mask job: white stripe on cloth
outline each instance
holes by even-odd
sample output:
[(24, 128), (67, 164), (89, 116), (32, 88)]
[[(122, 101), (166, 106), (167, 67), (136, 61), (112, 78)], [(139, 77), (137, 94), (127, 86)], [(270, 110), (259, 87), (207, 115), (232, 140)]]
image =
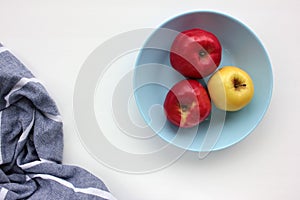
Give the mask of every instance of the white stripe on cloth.
[(21, 135), (18, 141), (18, 143), (22, 142), (23, 141), (27, 138), (30, 131), (34, 123), (35, 116), (35, 112), (33, 112), (32, 120), (31, 120), (30, 124), (29, 124)]
[(90, 188), (77, 188), (71, 183), (67, 181), (51, 175), (45, 174), (35, 174), (37, 175), (33, 175), (32, 178), (40, 178), (54, 181), (72, 190), (77, 193), (83, 193), (85, 194), (97, 196), (108, 200), (116, 200), (110, 192), (96, 188), (88, 187)]
[(7, 108), (10, 104), (9, 99), (12, 94), (18, 90), (19, 90), (28, 83), (31, 82), (40, 83), (40, 81), (38, 79), (34, 78), (28, 78), (24, 77), (20, 79), (12, 89), (4, 98), (6, 101), (6, 106)]
[(2, 145), (1, 147), (2, 141), (1, 142), (2, 139), (2, 132), (1, 134), (2, 130), (1, 132), (2, 117), (2, 111), (0, 111), (0, 164), (4, 163), (3, 162), (2, 153)]
[(0, 191), (0, 200), (4, 200), (5, 199), (8, 192), (8, 189), (7, 189), (3, 187), (2, 187)]
[[(31, 82), (38, 83), (42, 84), (41, 81), (35, 78), (28, 78), (24, 77), (20, 79), (12, 89), (4, 98), (6, 101), (6, 106), (7, 108), (10, 104), (9, 99), (11, 95), (15, 92), (19, 90), (23, 87), (28, 83)], [(46, 117), (54, 121), (58, 122), (62, 122), (62, 119), (60, 115), (54, 115), (47, 113), (43, 113)]]
[(53, 115), (48, 113), (44, 113), (45, 116), (50, 119), (57, 122), (62, 122), (62, 117), (59, 115)]
[(45, 159), (41, 159), (39, 160), (23, 164), (18, 164), (19, 167), (24, 170), (27, 169), (28, 169), (41, 164), (44, 163), (55, 163), (54, 161), (50, 161)]
[(2, 46), (1, 48), (0, 46), (0, 53), (1, 53), (9, 50), (7, 48)]

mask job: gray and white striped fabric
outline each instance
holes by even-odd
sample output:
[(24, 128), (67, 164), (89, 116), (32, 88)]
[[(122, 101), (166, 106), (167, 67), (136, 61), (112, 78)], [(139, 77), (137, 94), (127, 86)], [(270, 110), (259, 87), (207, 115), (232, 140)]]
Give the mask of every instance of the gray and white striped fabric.
[(38, 79), (35, 78), (32, 74), (12, 53), (0, 44), (0, 200), (5, 199), (56, 199), (115, 199), (101, 180), (87, 171), (79, 167), (64, 165), (62, 163), (63, 141), (62, 120), (58, 110), (54, 102)]

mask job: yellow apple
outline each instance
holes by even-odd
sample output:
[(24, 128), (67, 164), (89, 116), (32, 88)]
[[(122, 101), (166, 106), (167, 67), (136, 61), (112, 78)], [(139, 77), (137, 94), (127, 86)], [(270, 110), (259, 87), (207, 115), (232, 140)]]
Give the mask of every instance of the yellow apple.
[(214, 103), (216, 107), (222, 110), (229, 111), (235, 111), (239, 110), (243, 108), (248, 104), (249, 104), (254, 94), (254, 87), (253, 82), (251, 78), (248, 73), (241, 69), (237, 67), (233, 66), (225, 66), (214, 73), (210, 78), (207, 83), (209, 94), (213, 103)]

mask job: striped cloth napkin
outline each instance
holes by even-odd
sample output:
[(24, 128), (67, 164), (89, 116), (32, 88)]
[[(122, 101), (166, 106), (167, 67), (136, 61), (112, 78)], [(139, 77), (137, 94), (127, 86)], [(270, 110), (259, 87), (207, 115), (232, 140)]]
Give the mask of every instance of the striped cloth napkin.
[(76, 166), (62, 165), (63, 141), (62, 120), (58, 110), (54, 102), (38, 79), (35, 78), (32, 74), (12, 53), (0, 44), (0, 200), (5, 199), (56, 199), (108, 199), (112, 200), (115, 199), (103, 182), (98, 178), (82, 168)]

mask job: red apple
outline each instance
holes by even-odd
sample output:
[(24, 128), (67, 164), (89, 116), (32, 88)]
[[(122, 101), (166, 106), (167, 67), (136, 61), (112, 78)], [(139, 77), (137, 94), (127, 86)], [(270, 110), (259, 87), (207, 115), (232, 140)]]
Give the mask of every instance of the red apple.
[(164, 107), (166, 116), (169, 121), (178, 126), (186, 128), (193, 127), (197, 125), (206, 119), (210, 113), (211, 109), (211, 103), (210, 98), (207, 91), (198, 81), (194, 80), (182, 80), (174, 85), (167, 94), (164, 103)]
[(174, 69), (175, 69), (183, 75), (187, 77), (196, 78), (202, 78), (207, 76), (214, 72), (219, 65), (221, 60), (222, 50), (221, 44), (216, 36), (212, 33), (201, 29), (196, 28), (181, 32), (174, 40), (171, 47), (170, 54), (170, 62)]

